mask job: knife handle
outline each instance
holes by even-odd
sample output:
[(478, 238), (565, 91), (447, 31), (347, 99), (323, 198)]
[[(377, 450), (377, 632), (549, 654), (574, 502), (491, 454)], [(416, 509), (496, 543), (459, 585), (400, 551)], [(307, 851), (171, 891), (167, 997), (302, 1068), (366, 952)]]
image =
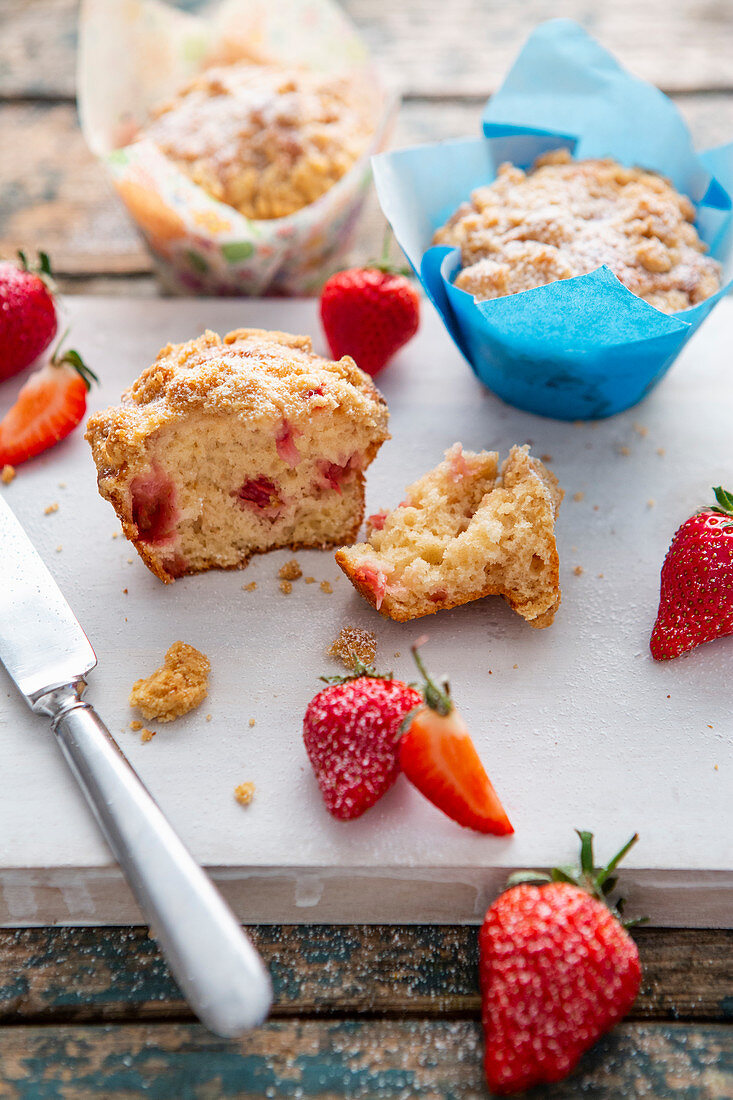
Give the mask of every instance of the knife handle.
[(270, 978), (260, 958), (217, 889), (185, 847), (93, 708), (80, 700), (74, 688), (73, 696), (55, 710), (53, 728), (64, 755), (125, 875), (175, 977), (193, 1011), (212, 1032), (223, 1037), (234, 1037), (264, 1021), (271, 1003)]

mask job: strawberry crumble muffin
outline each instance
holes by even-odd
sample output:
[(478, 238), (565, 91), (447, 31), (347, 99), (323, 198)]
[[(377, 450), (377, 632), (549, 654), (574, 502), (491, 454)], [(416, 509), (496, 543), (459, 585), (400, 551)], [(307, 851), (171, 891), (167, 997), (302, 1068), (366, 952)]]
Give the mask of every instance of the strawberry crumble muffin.
[(496, 181), (473, 192), (471, 196), (434, 235), (434, 244), (461, 247), (462, 268), (454, 284), (480, 301), (506, 296), (593, 271), (605, 263), (628, 289), (665, 314), (686, 309), (713, 295), (720, 287), (720, 264), (708, 257), (694, 225), (695, 208), (687, 197), (676, 192), (667, 179), (638, 168), (626, 168), (610, 158), (573, 161), (564, 148), (539, 157), (529, 174), (508, 163), (501, 165)]
[(153, 140), (163, 153), (212, 197), (229, 205), (251, 219), (271, 219), (289, 215), (318, 199), (349, 170), (365, 150), (376, 126), (370, 105), (374, 99), (345, 77), (321, 75), (304, 69), (240, 62), (209, 67), (193, 78), (177, 95), (154, 111), (152, 119), (139, 135)]
[(560, 602), (559, 569), (554, 523), (563, 494), (554, 475), (528, 453), (528, 447), (514, 446), (499, 470), (497, 452), (464, 452), (459, 442), (447, 451), (444, 461), (408, 488), (399, 508), (372, 516), (369, 542), (339, 549), (335, 559), (357, 589), (383, 616), (402, 621), (414, 619), (491, 595), (500, 595), (535, 628), (550, 626)]
[(187, 343), (167, 346), (123, 395), (121, 403), (89, 418), (86, 435), (97, 467), (100, 494), (112, 503), (127, 535), (150, 570), (163, 581), (216, 567), (244, 567), (251, 555), (278, 548), (329, 548), (354, 539), (363, 518), (364, 472), (387, 437), (387, 405), (371, 381), (348, 356), (334, 362), (313, 354), (310, 337), (240, 328), (222, 338), (210, 331)]

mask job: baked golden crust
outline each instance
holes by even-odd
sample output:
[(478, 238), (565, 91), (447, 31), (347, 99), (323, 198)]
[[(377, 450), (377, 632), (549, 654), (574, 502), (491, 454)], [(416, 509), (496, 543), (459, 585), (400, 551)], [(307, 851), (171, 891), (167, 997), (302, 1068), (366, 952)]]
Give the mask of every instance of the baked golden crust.
[(351, 168), (365, 150), (375, 126), (370, 91), (343, 77), (326, 76), (306, 70), (240, 61), (225, 65), (210, 66), (195, 77), (169, 101), (157, 108), (141, 135), (152, 139), (173, 162), (207, 193), (253, 219), (271, 219), (289, 215), (317, 200)]
[(462, 267), (454, 283), (480, 301), (506, 296), (593, 271), (605, 263), (629, 290), (662, 311), (670, 313), (693, 306), (714, 294), (720, 287), (720, 265), (708, 256), (694, 226), (695, 209), (689, 199), (675, 190), (667, 179), (638, 168), (626, 168), (610, 158), (573, 161), (564, 148), (540, 157), (529, 174), (510, 164), (501, 165), (495, 182), (477, 190), (434, 235), (434, 243), (461, 247)]
[(464, 453), (459, 443), (447, 452), (445, 461), (407, 489), (404, 502), (391, 513), (385, 513), (365, 544), (340, 548), (335, 560), (361, 595), (387, 618), (404, 622), (492, 595), (500, 595), (535, 628), (550, 626), (560, 603), (559, 561), (553, 527), (563, 493), (554, 474), (529, 454), (526, 447), (514, 447), (499, 471), (496, 452)]
[[(209, 330), (193, 341), (165, 346), (154, 361), (122, 395), (121, 403), (90, 417), (86, 433), (97, 469), (100, 494), (114, 506), (125, 534), (150, 570), (163, 581), (210, 568), (242, 567), (252, 554), (275, 548), (330, 548), (356, 536), (363, 517), (364, 471), (387, 436), (387, 406), (372, 381), (348, 356), (336, 362), (313, 353), (310, 337), (256, 329), (237, 329), (222, 338)], [(313, 522), (305, 525), (294, 522), (299, 500), (310, 494)], [(227, 529), (237, 544), (236, 551), (214, 550), (217, 531)], [(249, 506), (255, 531), (246, 531), (245, 505)], [(237, 494), (237, 487), (254, 486), (254, 494)]]

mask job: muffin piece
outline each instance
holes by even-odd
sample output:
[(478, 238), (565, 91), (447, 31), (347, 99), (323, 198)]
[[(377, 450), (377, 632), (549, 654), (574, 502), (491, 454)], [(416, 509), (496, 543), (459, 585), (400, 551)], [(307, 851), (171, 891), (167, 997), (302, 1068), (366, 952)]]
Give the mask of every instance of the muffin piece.
[(287, 68), (243, 62), (209, 67), (192, 79), (175, 97), (157, 109), (140, 135), (152, 139), (167, 157), (212, 197), (233, 207), (251, 219), (271, 219), (289, 215), (318, 199), (351, 168), (364, 152), (374, 130), (373, 96), (343, 77), (326, 76), (298, 68)]
[(147, 566), (163, 581), (215, 567), (242, 567), (252, 554), (279, 548), (330, 548), (356, 537), (363, 516), (364, 472), (387, 437), (387, 405), (370, 380), (348, 356), (335, 363), (313, 353), (310, 337), (242, 328), (221, 338), (211, 331), (187, 343), (167, 346), (123, 395), (121, 404), (90, 417), (86, 432), (97, 468), (100, 494), (113, 504), (126, 534)]
[(500, 595), (534, 627), (550, 626), (560, 602), (559, 565), (553, 525), (563, 494), (554, 475), (528, 453), (528, 447), (514, 446), (499, 472), (497, 452), (464, 452), (459, 442), (446, 452), (445, 460), (407, 489), (405, 499), (394, 512), (372, 515), (368, 543), (341, 548), (335, 559), (361, 594), (385, 616), (403, 622), (491, 595)]
[(720, 287), (720, 264), (703, 254), (707, 251), (694, 226), (695, 209), (689, 199), (675, 191), (668, 179), (638, 168), (626, 168), (610, 158), (573, 161), (564, 148), (541, 156), (529, 174), (510, 164), (501, 165), (496, 181), (477, 190), (434, 235), (435, 244), (461, 247), (462, 269), (454, 284), (480, 301), (506, 296), (593, 271), (605, 263), (629, 290), (663, 312), (670, 313), (693, 306), (714, 294)]

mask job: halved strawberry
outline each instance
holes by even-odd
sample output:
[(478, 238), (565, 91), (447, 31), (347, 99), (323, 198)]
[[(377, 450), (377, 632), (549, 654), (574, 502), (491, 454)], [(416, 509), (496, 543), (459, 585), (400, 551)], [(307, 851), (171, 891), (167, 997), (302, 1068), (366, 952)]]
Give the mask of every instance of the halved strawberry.
[(514, 830), (481, 762), (464, 722), (452, 703), (447, 682), (440, 689), (429, 676), (419, 655), (417, 646), (412, 646), (412, 652), (425, 681), (423, 692), (425, 704), (407, 716), (400, 747), (400, 764), (405, 775), (431, 802), (458, 823), (484, 833), (503, 835), (512, 834)]
[(70, 350), (59, 355), (59, 349), (48, 363), (32, 374), (19, 392), (15, 403), (0, 422), (0, 466), (7, 464), (15, 466), (40, 453), (64, 438), (79, 424), (86, 410), (86, 395), (92, 380), (97, 381), (96, 376), (85, 365), (77, 352)]

